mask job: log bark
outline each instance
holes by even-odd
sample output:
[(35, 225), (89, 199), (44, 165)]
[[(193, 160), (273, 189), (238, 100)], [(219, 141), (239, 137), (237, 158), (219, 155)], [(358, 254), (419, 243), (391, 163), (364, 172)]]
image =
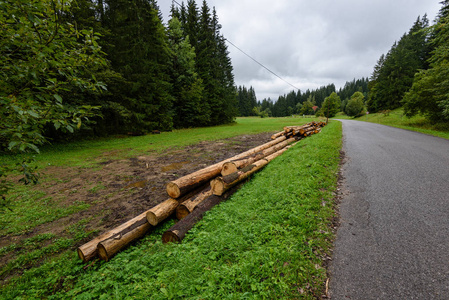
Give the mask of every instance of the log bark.
[(152, 227), (148, 222), (146, 218), (146, 211), (136, 217), (121, 225), (111, 231), (114, 234), (98, 243), (97, 248), (98, 254), (101, 259), (107, 261), (127, 245), (133, 241), (145, 235), (148, 230)]
[(221, 171), (222, 167), (224, 163), (230, 161), (240, 159), (270, 147), (287, 139), (285, 136), (281, 136), (281, 137), (257, 147), (225, 160), (197, 171), (193, 173), (182, 177), (168, 183), (166, 189), (169, 196), (176, 199), (183, 195), (189, 191), (205, 183), (211, 179), (219, 175)]
[(245, 179), (256, 172), (262, 168), (275, 158), (285, 152), (289, 147), (286, 147), (262, 159), (257, 161), (250, 165), (236, 172), (226, 176), (222, 177), (218, 177), (211, 181), (211, 187), (213, 194), (219, 196), (226, 192), (226, 191)]
[(212, 190), (211, 192), (210, 184), (209, 187), (197, 195), (185, 201), (179, 205), (176, 209), (176, 216), (178, 220), (180, 220), (184, 218), (192, 212), (195, 208), (198, 205), (208, 197), (212, 195)]
[(221, 175), (225, 176), (229, 175), (238, 171), (238, 169), (242, 168), (251, 164), (254, 162), (259, 160), (276, 152), (292, 143), (296, 141), (295, 137), (284, 141), (262, 151), (254, 154), (248, 157), (237, 160), (231, 161), (223, 164)]
[(188, 231), (199, 221), (203, 218), (204, 214), (216, 205), (225, 200), (234, 192), (233, 188), (226, 193), (222, 196), (210, 195), (199, 204), (196, 207), (192, 212), (169, 229), (162, 235), (162, 239), (163, 243), (174, 242), (181, 242), (185, 236)]
[(148, 211), (147, 212), (146, 217), (148, 221), (151, 225), (155, 226), (167, 218), (176, 211), (177, 207), (182, 203), (194, 197), (198, 194), (200, 194), (210, 189), (210, 184), (206, 184), (196, 189), (177, 199), (170, 198), (163, 202), (157, 205)]

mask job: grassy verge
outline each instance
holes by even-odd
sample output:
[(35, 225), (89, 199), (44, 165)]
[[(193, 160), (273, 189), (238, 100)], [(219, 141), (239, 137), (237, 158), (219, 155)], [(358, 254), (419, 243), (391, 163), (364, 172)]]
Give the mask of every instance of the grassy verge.
[(257, 174), (226, 202), (214, 208), (188, 235), (182, 244), (161, 244), (160, 239), (161, 233), (173, 223), (168, 223), (158, 228), (139, 242), (120, 253), (108, 263), (98, 262), (86, 268), (76, 257), (76, 253), (65, 253), (60, 257), (52, 259), (40, 267), (31, 269), (0, 290), (0, 299), (21, 298), (78, 298), (123, 299), (127, 298), (176, 299), (184, 298), (193, 299), (289, 299), (296, 298), (313, 299), (322, 295), (326, 274), (324, 262), (332, 243), (331, 219), (334, 215), (332, 197), (336, 188), (341, 138), (341, 122), (332, 122), (319, 134), (305, 139), (268, 165), (263, 171)]
[(375, 123), (404, 129), (423, 133), (447, 139), (449, 139), (449, 124), (445, 123), (435, 124), (430, 124), (426, 118), (422, 116), (415, 116), (411, 118), (404, 116), (402, 109), (397, 109), (392, 111), (387, 114), (383, 113), (375, 113), (356, 118), (349, 117), (343, 114), (339, 114), (334, 118), (341, 119), (351, 119)]

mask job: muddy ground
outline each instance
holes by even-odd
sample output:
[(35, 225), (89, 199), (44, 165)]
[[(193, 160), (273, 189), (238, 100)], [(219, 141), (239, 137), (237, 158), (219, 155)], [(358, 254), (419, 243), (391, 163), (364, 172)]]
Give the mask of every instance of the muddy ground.
[[(254, 135), (245, 135), (223, 140), (209, 142), (203, 142), (180, 149), (169, 149), (162, 154), (154, 154), (119, 160), (107, 160), (109, 153), (105, 153), (96, 167), (92, 168), (51, 167), (41, 170), (43, 178), (42, 183), (32, 189), (42, 190), (46, 192), (46, 197), (57, 199), (59, 204), (68, 206), (78, 202), (90, 204), (89, 208), (52, 222), (40, 225), (25, 234), (17, 236), (0, 236), (0, 248), (13, 243), (18, 243), (35, 235), (45, 233), (53, 233), (60, 237), (70, 237), (66, 227), (84, 220), (88, 220), (85, 228), (86, 232), (96, 230), (94, 234), (77, 243), (73, 250), (97, 235), (125, 222), (168, 198), (164, 186), (170, 181), (270, 141), (271, 132)], [(0, 266), (4, 265), (14, 257), (14, 253), (0, 258)]]

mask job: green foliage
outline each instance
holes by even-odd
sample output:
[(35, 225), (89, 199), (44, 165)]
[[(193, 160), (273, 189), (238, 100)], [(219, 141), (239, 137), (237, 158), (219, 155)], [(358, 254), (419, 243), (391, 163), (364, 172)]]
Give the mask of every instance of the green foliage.
[(355, 92), (352, 96), (350, 100), (348, 102), (345, 108), (345, 111), (348, 116), (357, 117), (363, 115), (365, 111), (364, 102), (364, 95), (360, 92)]
[[(356, 92), (361, 92), (365, 97), (369, 91), (368, 87), (369, 79), (367, 78), (362, 78), (360, 79), (353, 79), (353, 81), (349, 81), (345, 83), (344, 87), (339, 89), (338, 94), (339, 96), (342, 100), (342, 105), (343, 105), (344, 100), (349, 100), (352, 95)], [(342, 111), (344, 111), (344, 107), (342, 106)]]
[(169, 43), (173, 53), (172, 70), (171, 81), (173, 86), (172, 93), (175, 99), (174, 107), (175, 111), (175, 115), (174, 124), (176, 128), (182, 128), (208, 125), (210, 116), (207, 113), (202, 105), (204, 89), (203, 81), (198, 75), (195, 70), (195, 59), (196, 55), (194, 49), (190, 44), (189, 37), (184, 35), (181, 26), (181, 22), (175, 17), (168, 22), (168, 31)]
[(310, 115), (314, 114), (313, 106), (314, 108), (315, 104), (314, 106), (314, 100), (311, 99), (311, 96), (309, 99), (302, 104), (301, 108), (299, 113), (302, 115)]
[(330, 96), (325, 98), (323, 105), (321, 109), (321, 110), (325, 116), (330, 118), (335, 116), (339, 111), (340, 113), (341, 105), (341, 100), (339, 96), (338, 96), (336, 92), (333, 92)]
[[(304, 140), (271, 163), (261, 172), (257, 174), (230, 199), (207, 213), (205, 217), (187, 236), (183, 243), (163, 245), (160, 241), (160, 236), (173, 222), (157, 228), (140, 242), (120, 253), (107, 263), (97, 263), (87, 268), (73, 255), (66, 254), (43, 265), (29, 270), (0, 291), (0, 298), (9, 299), (17, 297), (32, 298), (98, 298), (102, 299), (119, 298), (147, 298), (150, 294), (152, 299), (189, 298), (215, 299), (236, 298), (260, 298), (275, 299), (316, 298), (321, 296), (326, 278), (326, 272), (322, 265), (322, 257), (329, 254), (333, 237), (329, 222), (333, 216), (333, 193), (336, 188), (341, 138), (341, 126), (339, 122), (330, 122), (321, 133)], [(251, 118), (248, 122), (262, 122), (260, 118)], [(263, 119), (263, 123), (276, 121), (273, 119)], [(286, 164), (294, 167), (286, 168)]]
[(257, 106), (253, 108), (253, 115), (258, 116), (260, 116), (262, 118), (270, 117), (271, 116), (271, 112), (269, 108), (266, 109), (262, 111), (261, 108), (261, 106)]
[(422, 70), (416, 74), (413, 85), (410, 90), (405, 96), (403, 100), (404, 107), (404, 111), (407, 116), (413, 116), (419, 113), (424, 115), (432, 122), (449, 122), (449, 51), (447, 47), (447, 41), (449, 37), (449, 15), (441, 18), (437, 24), (432, 27), (434, 34), (431, 42), (435, 47), (429, 60), (430, 64), (430, 68), (426, 70)]
[(370, 80), (370, 90), (367, 103), (369, 111), (374, 112), (387, 109), (392, 109), (400, 107), (402, 99), (412, 85), (414, 77), (418, 70), (426, 68), (426, 60), (428, 56), (428, 45), (427, 41), (428, 35), (426, 29), (428, 26), (428, 21), (426, 15), (422, 18), (418, 18), (408, 33), (403, 35), (399, 42), (395, 43), (387, 54), (381, 56), (375, 68)]
[[(76, 95), (87, 93), (98, 93), (106, 87), (95, 79), (93, 73), (106, 65), (104, 54), (97, 43), (98, 37), (92, 30), (77, 30), (75, 26), (65, 21), (64, 16), (69, 13), (70, 5), (59, 1), (41, 0), (20, 1), (1, 1), (0, 6), (0, 118), (0, 150), (15, 153), (39, 152), (39, 146), (47, 141), (44, 132), (46, 126), (51, 126), (55, 129), (71, 133), (78, 129), (87, 118), (97, 115), (94, 107), (75, 102), (67, 94)], [(0, 189), (1, 195), (0, 208), (8, 204), (5, 195), (10, 187), (5, 177), (12, 172), (21, 171), (24, 176), (22, 180), (25, 184), (38, 181), (30, 166), (28, 157), (18, 160), (18, 166), (13, 168), (0, 165)]]
[(251, 86), (248, 90), (245, 86), (239, 86), (238, 88), (238, 92), (237, 97), (239, 105), (239, 115), (242, 116), (257, 116), (260, 114), (256, 114), (254, 110), (257, 106), (257, 100), (254, 88), (252, 87)]

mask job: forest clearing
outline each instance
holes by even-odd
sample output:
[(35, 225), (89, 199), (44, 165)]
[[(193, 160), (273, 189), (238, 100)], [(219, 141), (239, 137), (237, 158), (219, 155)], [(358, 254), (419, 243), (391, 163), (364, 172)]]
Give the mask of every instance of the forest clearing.
[[(284, 127), (280, 123), (289, 124), (308, 123), (310, 119), (292, 118), (270, 119), (241, 118), (235, 125), (186, 130), (181, 134), (174, 132), (138, 137), (122, 138), (140, 143), (145, 139), (152, 147), (150, 140), (172, 140), (176, 135), (184, 137), (184, 142), (191, 145), (172, 146), (156, 151), (143, 151), (130, 155), (128, 148), (99, 152), (90, 156), (79, 146), (80, 154), (70, 153), (70, 145), (61, 145), (67, 152), (42, 153), (43, 157), (53, 157), (52, 163), (41, 161), (42, 180), (40, 184), (31, 187), (18, 185), (13, 192), (16, 196), (12, 210), (5, 213), (2, 223), (0, 256), (1, 254), (2, 298), (13, 298), (20, 295), (45, 297), (73, 292), (72, 296), (79, 295), (77, 284), (83, 286), (87, 283), (80, 276), (100, 276), (101, 270), (120, 263), (121, 259), (139, 251), (150, 252), (142, 256), (165, 255), (173, 251), (185, 252), (181, 247), (192, 247), (192, 242), (205, 233), (195, 227), (186, 236), (186, 241), (179, 245), (161, 243), (161, 234), (176, 222), (172, 219), (156, 228), (142, 239), (106, 263), (96, 260), (83, 264), (76, 255), (76, 248), (99, 234), (123, 223), (142, 212), (167, 199), (165, 188), (167, 182), (270, 141), (271, 135)], [(318, 142), (333, 149), (325, 154), (313, 145), (313, 138), (303, 140), (280, 157), (287, 159), (289, 151), (299, 151), (305, 147), (315, 147), (308, 155), (328, 155), (326, 159), (321, 158), (303, 161), (306, 165), (298, 168), (310, 172), (311, 166), (319, 167), (321, 172), (312, 167), (312, 178), (297, 179), (303, 181), (312, 180), (315, 176), (324, 178), (315, 183), (314, 191), (307, 190), (303, 195), (295, 178), (287, 181), (299, 190), (269, 187), (273, 194), (267, 196), (276, 200), (266, 205), (275, 206), (280, 203), (279, 193), (287, 195), (296, 201), (309, 194), (314, 196), (296, 207), (283, 208), (289, 215), (293, 212), (299, 213), (300, 207), (305, 206), (303, 220), (296, 215), (282, 217), (282, 211), (278, 211), (281, 224), (294, 217), (295, 222), (288, 224), (317, 222), (314, 228), (295, 228), (306, 235), (295, 237), (293, 244), (282, 245), (295, 248), (297, 243), (310, 246), (305, 261), (290, 262), (286, 259), (280, 264), (291, 271), (294, 278), (305, 277), (304, 287), (293, 288), (289, 283), (283, 287), (286, 293), (322, 293), (325, 274), (325, 261), (318, 262), (326, 255), (332, 236), (332, 200), (336, 186), (340, 139), (338, 123), (332, 123), (315, 137)], [(285, 271), (281, 277), (272, 279), (252, 278), (250, 286), (228, 287), (240, 292), (248, 289), (254, 292), (256, 280), (261, 291), (268, 292), (266, 288), (285, 276)], [(221, 261), (211, 255), (237, 254), (241, 250), (231, 249), (229, 244), (206, 254), (215, 264)], [(253, 232), (254, 242), (259, 238), (265, 239), (262, 244), (271, 244), (270, 240), (277, 237), (274, 223), (269, 225), (271, 233)], [(106, 285), (96, 294), (92, 294), (92, 287), (87, 288), (88, 294), (99, 296), (118, 292)], [(291, 269), (295, 264), (311, 266), (311, 259), (315, 260), (312, 270), (300, 271)], [(247, 200), (242, 199), (242, 212), (259, 215), (258, 208), (244, 207)], [(263, 272), (264, 277), (278, 268), (279, 261), (270, 260), (269, 268)], [(130, 269), (127, 276), (142, 276), (140, 271)], [(237, 239), (245, 237), (234, 231), (226, 231)], [(161, 299), (168, 291), (162, 287), (157, 289)], [(245, 193), (244, 187), (228, 200), (239, 199), (239, 193)], [(176, 293), (186, 295), (192, 292), (177, 289)], [(288, 162), (284, 160), (279, 167), (283, 170)], [(200, 222), (199, 228), (203, 228), (208, 216), (206, 213), (206, 220)], [(158, 277), (162, 270), (155, 270), (154, 276)], [(200, 135), (205, 139), (201, 142), (195, 141)], [(116, 284), (125, 285), (121, 279), (117, 279)], [(258, 251), (258, 245), (252, 245), (253, 251)], [(285, 176), (278, 171), (273, 172), (278, 176)], [(132, 296), (134, 292), (127, 291), (125, 295)], [(253, 133), (242, 135), (240, 130)], [(197, 250), (208, 246), (202, 243)], [(313, 283), (312, 277), (321, 277)], [(33, 289), (24, 288), (32, 283)], [(220, 222), (227, 227), (229, 222)], [(142, 246), (153, 248), (143, 250)], [(186, 272), (181, 266), (179, 272)], [(219, 140), (208, 141), (211, 137)], [(325, 208), (322, 213), (317, 208)], [(252, 177), (263, 176), (258, 173)], [(273, 254), (271, 249), (266, 255)], [(225, 137), (230, 134), (235, 137)], [(233, 260), (227, 260), (230, 265)]]

